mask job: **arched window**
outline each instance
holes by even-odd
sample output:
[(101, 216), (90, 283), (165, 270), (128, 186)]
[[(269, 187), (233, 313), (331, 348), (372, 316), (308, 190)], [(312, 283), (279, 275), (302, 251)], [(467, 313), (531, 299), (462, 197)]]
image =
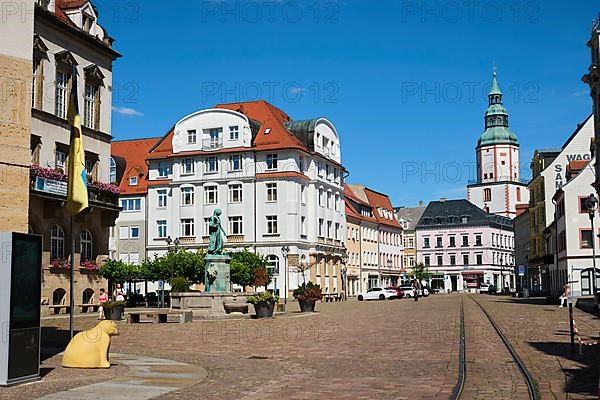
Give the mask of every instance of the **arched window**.
[(91, 261), (93, 260), (93, 242), (91, 233), (85, 228), (80, 235), (80, 256), (82, 261), (86, 260)]
[(84, 290), (82, 294), (82, 304), (89, 304), (93, 303), (94, 291), (93, 289), (89, 288), (88, 288)]
[(64, 258), (64, 244), (65, 238), (63, 229), (58, 225), (53, 225), (51, 229), (50, 250), (50, 256), (51, 260)]
[(52, 298), (52, 304), (55, 305), (61, 305), (65, 303), (66, 301), (66, 291), (61, 288), (57, 288), (59, 289), (54, 290)]
[(270, 271), (273, 276), (278, 276), (279, 274), (279, 257), (276, 255), (269, 255), (267, 258), (267, 267)]
[(116, 177), (116, 163), (114, 159), (115, 158), (110, 157), (109, 162), (109, 182), (112, 183), (116, 183), (117, 178)]
[(517, 202), (520, 202), (521, 200), (521, 188), (519, 187), (517, 187), (516, 192)]

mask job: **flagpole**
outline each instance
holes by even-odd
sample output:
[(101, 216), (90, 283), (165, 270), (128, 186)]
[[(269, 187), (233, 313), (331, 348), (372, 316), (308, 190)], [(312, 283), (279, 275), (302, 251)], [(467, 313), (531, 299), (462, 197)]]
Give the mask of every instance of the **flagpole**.
[(69, 311), (70, 309), (69, 318), (69, 326), (70, 338), (72, 339), (74, 335), (74, 327), (73, 325), (74, 319), (74, 271), (75, 260), (74, 259), (75, 235), (74, 228), (74, 218), (72, 214), (70, 217), (70, 232), (71, 236), (70, 251), (70, 261), (71, 259), (70, 268), (70, 304)]

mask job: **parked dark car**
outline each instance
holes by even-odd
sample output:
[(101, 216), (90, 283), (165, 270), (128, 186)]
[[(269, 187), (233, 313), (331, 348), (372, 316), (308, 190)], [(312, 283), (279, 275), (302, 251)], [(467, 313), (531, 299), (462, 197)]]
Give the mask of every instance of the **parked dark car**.
[(493, 295), (497, 294), (497, 289), (494, 285), (490, 285), (488, 289), (488, 294), (493, 294)]
[(398, 287), (388, 287), (385, 289), (394, 290), (395, 290), (397, 294), (395, 298), (400, 299), (404, 296), (404, 291)]

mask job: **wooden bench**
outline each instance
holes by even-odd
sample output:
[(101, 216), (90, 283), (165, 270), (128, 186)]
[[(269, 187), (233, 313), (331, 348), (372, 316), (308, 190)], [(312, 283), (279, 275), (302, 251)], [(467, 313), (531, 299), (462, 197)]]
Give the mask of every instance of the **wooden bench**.
[(126, 313), (127, 321), (129, 323), (141, 323), (141, 316), (152, 317), (154, 323), (167, 323), (167, 317), (170, 315), (174, 315), (179, 316), (179, 323), (185, 323), (192, 322), (193, 318), (192, 311), (188, 310), (177, 311), (169, 310), (144, 310), (140, 311), (131, 311)]

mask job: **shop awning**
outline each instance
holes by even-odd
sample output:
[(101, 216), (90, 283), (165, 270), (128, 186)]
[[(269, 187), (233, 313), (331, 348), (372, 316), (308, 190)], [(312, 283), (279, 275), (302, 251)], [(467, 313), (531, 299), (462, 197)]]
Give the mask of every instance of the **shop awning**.
[(484, 272), (482, 271), (462, 271), (462, 275), (484, 275)]

